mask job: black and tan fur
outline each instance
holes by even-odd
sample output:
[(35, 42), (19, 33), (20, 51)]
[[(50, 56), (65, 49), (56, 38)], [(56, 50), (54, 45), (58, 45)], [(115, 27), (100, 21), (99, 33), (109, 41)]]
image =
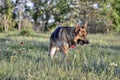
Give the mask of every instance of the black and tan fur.
[(60, 27), (56, 28), (54, 32), (51, 34), (49, 48), (49, 55), (51, 59), (52, 60), (55, 55), (57, 52), (57, 51), (61, 52), (62, 56), (62, 60), (64, 60), (67, 54), (70, 47), (71, 46), (77, 44), (87, 44), (88, 42), (87, 37), (86, 39), (87, 33), (86, 29), (87, 31), (87, 24), (86, 22), (83, 26), (77, 25), (74, 27)]

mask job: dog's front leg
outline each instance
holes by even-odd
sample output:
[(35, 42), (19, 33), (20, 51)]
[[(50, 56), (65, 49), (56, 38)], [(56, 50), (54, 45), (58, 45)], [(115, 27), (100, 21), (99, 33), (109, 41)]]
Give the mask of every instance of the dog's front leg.
[(64, 45), (66, 46), (63, 46), (61, 52), (62, 57), (62, 61), (63, 63), (66, 59), (67, 61), (68, 50), (69, 46), (68, 45)]
[(67, 58), (67, 56), (63, 51), (61, 55), (63, 56), (61, 56), (62, 58), (61, 62), (64, 62)]

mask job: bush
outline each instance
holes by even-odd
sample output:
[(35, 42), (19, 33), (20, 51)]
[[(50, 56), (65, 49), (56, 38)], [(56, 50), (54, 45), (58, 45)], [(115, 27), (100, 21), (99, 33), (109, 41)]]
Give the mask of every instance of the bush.
[(30, 35), (30, 31), (28, 30), (22, 30), (20, 33), (20, 35)]
[(21, 30), (20, 35), (27, 35), (27, 36), (32, 34), (33, 33), (34, 33), (32, 26), (32, 23), (26, 18), (25, 18), (22, 25), (23, 26)]
[(27, 29), (21, 31), (20, 34), (21, 35), (29, 36), (30, 35), (34, 33), (33, 29), (31, 28), (27, 30)]
[(3, 32), (3, 26), (0, 25), (0, 32)]

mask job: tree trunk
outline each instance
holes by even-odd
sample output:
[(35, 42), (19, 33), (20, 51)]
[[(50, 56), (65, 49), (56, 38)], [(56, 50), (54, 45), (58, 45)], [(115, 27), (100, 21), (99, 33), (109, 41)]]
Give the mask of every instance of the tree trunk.
[(44, 32), (47, 31), (49, 31), (48, 26), (48, 20), (46, 20), (44, 28)]
[(19, 22), (18, 29), (20, 33), (21, 30), (21, 22), (22, 10), (20, 5), (19, 16)]
[(48, 13), (46, 13), (46, 20), (44, 28), (44, 32), (47, 31), (49, 31), (48, 25), (48, 21), (50, 17)]
[(7, 19), (6, 14), (4, 17), (4, 31), (7, 32), (8, 30)]

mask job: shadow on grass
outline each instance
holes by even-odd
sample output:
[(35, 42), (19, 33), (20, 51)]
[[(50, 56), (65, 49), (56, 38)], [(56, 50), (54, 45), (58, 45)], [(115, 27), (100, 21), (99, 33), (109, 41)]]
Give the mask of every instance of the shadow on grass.
[(1, 38), (0, 41), (1, 42), (9, 41), (12, 42), (12, 40), (8, 38)]
[(25, 76), (23, 77), (19, 75), (18, 77), (17, 77), (11, 73), (7, 73), (5, 74), (0, 74), (0, 80), (27, 80), (27, 78)]
[(94, 49), (95, 48), (100, 48), (104, 50), (107, 50), (114, 51), (119, 53), (120, 51), (120, 45), (103, 45), (95, 44), (91, 44), (91, 46), (90, 47)]
[(111, 50), (119, 51), (120, 53), (120, 46), (116, 45), (111, 45), (107, 48), (113, 49)]
[(38, 33), (40, 34), (27, 34), (23, 35), (19, 34), (10, 34), (5, 37), (16, 37), (19, 36), (17, 37), (22, 36), (28, 37), (39, 38), (49, 38), (49, 36), (48, 35), (43, 33)]

